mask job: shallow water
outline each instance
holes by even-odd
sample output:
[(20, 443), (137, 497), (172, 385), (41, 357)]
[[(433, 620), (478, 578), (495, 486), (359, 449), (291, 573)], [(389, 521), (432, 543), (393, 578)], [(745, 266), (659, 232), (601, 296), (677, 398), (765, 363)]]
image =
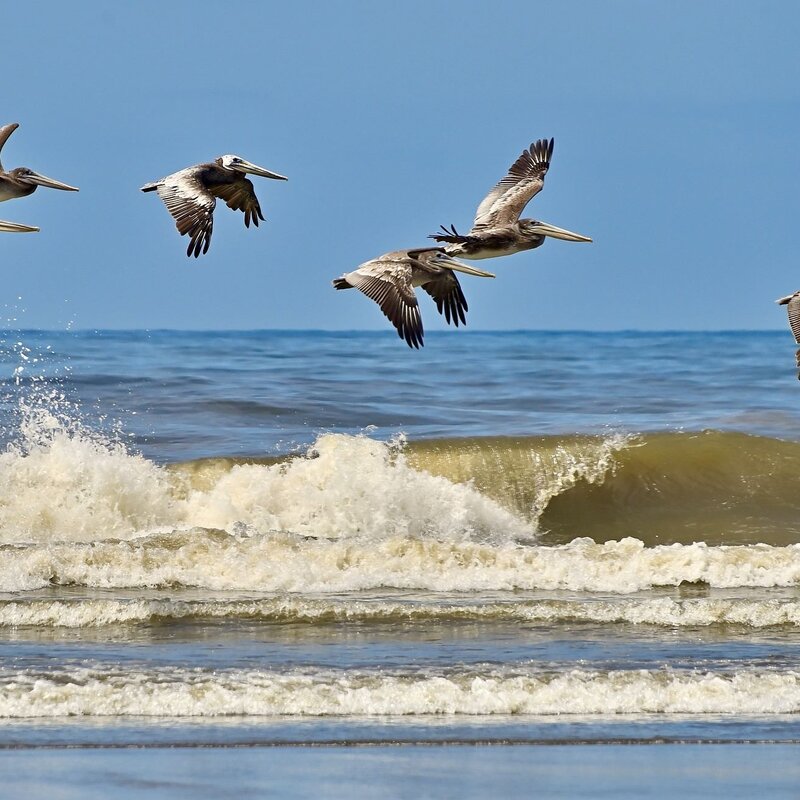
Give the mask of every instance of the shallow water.
[(789, 334), (432, 334), (423, 352), (413, 353), (388, 335), (303, 333), (14, 332), (2, 339), (4, 451), (0, 458), (0, 747), (153, 744), (209, 745), (367, 741), (799, 741), (800, 681), (800, 393)]
[(4, 785), (18, 796), (45, 796), (59, 800), (117, 797), (134, 798), (233, 798), (269, 794), (289, 800), (323, 794), (326, 798), (383, 797), (485, 798), (502, 786), (506, 796), (529, 796), (533, 785), (542, 796), (564, 798), (584, 796), (618, 798), (708, 798), (725, 791), (725, 797), (748, 800), (769, 786), (771, 798), (794, 798), (800, 773), (797, 746), (736, 744), (696, 746), (682, 745), (604, 746), (554, 744), (546, 747), (380, 747), (228, 749), (107, 750), (59, 751), (47, 750), (0, 752), (0, 763), (8, 776)]

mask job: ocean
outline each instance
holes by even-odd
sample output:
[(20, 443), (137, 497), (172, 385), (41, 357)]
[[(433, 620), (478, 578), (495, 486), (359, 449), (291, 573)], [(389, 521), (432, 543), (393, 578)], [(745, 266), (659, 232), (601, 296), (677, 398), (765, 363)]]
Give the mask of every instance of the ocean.
[(240, 797), (269, 785), (279, 797), (480, 797), (545, 786), (552, 796), (587, 797), (602, 782), (614, 797), (671, 797), (679, 774), (685, 796), (705, 797), (724, 786), (729, 796), (794, 796), (800, 771), (800, 399), (792, 336), (787, 332), (658, 333), (430, 332), (423, 350), (413, 352), (390, 332), (6, 331), (0, 335), (0, 756), (9, 797)]

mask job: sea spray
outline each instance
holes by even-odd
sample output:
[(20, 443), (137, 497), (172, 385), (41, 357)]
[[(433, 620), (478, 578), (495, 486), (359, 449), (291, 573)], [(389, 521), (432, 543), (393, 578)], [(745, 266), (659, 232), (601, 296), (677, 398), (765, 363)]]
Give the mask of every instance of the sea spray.
[(235, 464), (204, 488), (194, 488), (180, 470), (168, 470), (130, 451), (122, 442), (109, 439), (40, 405), (29, 409), (20, 428), (21, 438), (0, 455), (0, 543), (52, 542), (134, 538), (157, 531), (216, 529), (238, 534), (282, 531), (327, 538), (366, 536), (376, 539), (401, 536), (496, 541), (531, 538), (533, 526), (474, 489), (410, 467), (396, 443), (382, 443), (363, 436), (321, 435), (306, 455), (271, 464)]

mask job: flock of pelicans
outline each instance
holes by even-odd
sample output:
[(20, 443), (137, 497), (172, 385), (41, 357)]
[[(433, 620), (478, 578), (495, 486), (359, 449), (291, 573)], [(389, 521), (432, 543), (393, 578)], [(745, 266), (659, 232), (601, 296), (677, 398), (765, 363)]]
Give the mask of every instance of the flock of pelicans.
[[(547, 237), (576, 242), (591, 242), (591, 238), (536, 220), (519, 218), (526, 205), (543, 187), (552, 156), (554, 140), (539, 139), (522, 153), (479, 205), (470, 231), (462, 236), (453, 225), (429, 236), (440, 245), (393, 251), (370, 260), (333, 281), (335, 289), (356, 288), (376, 302), (410, 348), (422, 347), (424, 330), (414, 288), (421, 287), (434, 299), (439, 313), (456, 326), (466, 322), (467, 302), (455, 272), (482, 278), (495, 276), (456, 259), (476, 260), (510, 255), (541, 246)], [(213, 214), (217, 198), (224, 200), (229, 208), (243, 212), (246, 228), (265, 220), (248, 174), (284, 181), (286, 177), (234, 155), (224, 155), (210, 162), (188, 167), (141, 187), (143, 192), (156, 191), (175, 221), (178, 232), (189, 237), (187, 255), (196, 257), (208, 251), (213, 229)], [(29, 195), (41, 186), (68, 191), (79, 189), (21, 166), (6, 172), (0, 160), (0, 202)], [(800, 291), (776, 301), (787, 306), (789, 323), (796, 342), (800, 345)], [(36, 232), (36, 227), (0, 220), (0, 232)], [(0, 151), (19, 124), (14, 123), (0, 127)], [(800, 369), (800, 348), (796, 360)]]

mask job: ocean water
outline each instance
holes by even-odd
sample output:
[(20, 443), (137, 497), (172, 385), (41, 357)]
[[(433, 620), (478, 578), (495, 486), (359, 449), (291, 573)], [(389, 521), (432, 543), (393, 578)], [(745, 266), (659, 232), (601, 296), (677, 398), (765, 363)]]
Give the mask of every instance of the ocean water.
[(19, 760), (26, 748), (341, 744), (548, 743), (552, 746), (669, 742), (795, 745), (800, 739), (800, 398), (791, 336), (787, 333), (430, 333), (421, 352), (412, 352), (390, 333), (7, 331), (0, 336), (0, 746)]

